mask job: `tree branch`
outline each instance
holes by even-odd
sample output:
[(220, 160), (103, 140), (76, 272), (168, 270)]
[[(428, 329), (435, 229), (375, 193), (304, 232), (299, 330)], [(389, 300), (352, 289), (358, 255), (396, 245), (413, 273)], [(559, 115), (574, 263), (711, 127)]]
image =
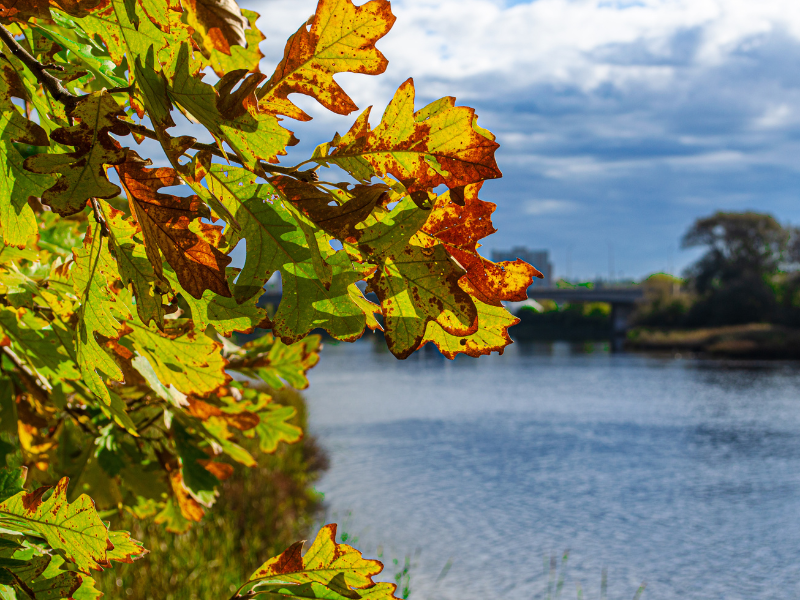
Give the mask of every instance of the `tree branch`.
[(52, 65), (44, 65), (29, 54), (27, 50), (16, 41), (13, 36), (4, 26), (0, 24), (0, 37), (11, 53), (23, 63), (34, 75), (41, 84), (55, 99), (63, 104), (69, 109), (73, 108), (77, 102), (79, 98), (64, 88), (59, 79), (47, 72), (46, 68), (52, 68)]
[[(258, 161), (263, 170), (270, 173), (286, 175), (308, 182), (316, 182), (318, 178), (316, 171), (312, 170), (302, 171), (298, 171), (296, 167), (283, 167)], [(215, 156), (243, 166), (243, 162), (234, 155), (222, 152), (216, 145), (203, 143), (199, 142), (195, 142), (190, 149), (201, 151), (206, 151)], [(156, 141), (160, 141), (156, 132), (143, 125), (138, 124), (125, 121), (131, 132)]]

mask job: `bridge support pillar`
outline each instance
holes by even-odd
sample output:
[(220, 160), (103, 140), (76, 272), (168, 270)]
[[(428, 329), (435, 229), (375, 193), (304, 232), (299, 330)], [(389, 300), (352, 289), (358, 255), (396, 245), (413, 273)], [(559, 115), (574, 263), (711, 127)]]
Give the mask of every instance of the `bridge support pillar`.
[(630, 317), (634, 310), (635, 306), (630, 303), (611, 303), (611, 334), (610, 347), (612, 352), (619, 352), (623, 350), (629, 323)]

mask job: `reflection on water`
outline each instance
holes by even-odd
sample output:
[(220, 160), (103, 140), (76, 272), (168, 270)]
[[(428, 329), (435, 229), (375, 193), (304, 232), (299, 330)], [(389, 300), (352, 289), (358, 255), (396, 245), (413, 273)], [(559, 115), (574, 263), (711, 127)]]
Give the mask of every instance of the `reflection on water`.
[[(535, 598), (544, 594), (543, 559), (571, 548), (567, 582), (580, 581), (588, 598), (598, 598), (602, 567), (609, 567), (609, 598), (631, 598), (642, 580), (649, 582), (645, 599), (779, 599), (800, 598), (800, 367), (786, 363), (737, 363), (609, 354), (606, 345), (535, 344), (511, 346), (505, 356), (447, 361), (432, 350), (398, 362), (378, 343), (327, 345), (308, 391), (313, 427), (331, 453), (332, 467), (320, 484), (332, 515), (341, 518), (349, 512), (346, 529), (366, 552), (384, 546), (386, 557), (420, 554), (411, 577), (412, 597), (437, 599), (490, 597)], [(563, 597), (576, 598), (573, 582)]]

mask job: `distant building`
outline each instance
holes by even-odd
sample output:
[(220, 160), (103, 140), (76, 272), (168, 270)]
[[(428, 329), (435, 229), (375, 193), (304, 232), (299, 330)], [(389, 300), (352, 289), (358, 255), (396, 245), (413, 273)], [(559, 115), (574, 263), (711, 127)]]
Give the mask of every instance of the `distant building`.
[(546, 250), (531, 250), (524, 246), (517, 246), (510, 250), (492, 251), (491, 257), (494, 262), (507, 261), (514, 261), (518, 258), (532, 265), (536, 268), (544, 275), (544, 279), (534, 279), (534, 285), (547, 286), (552, 286), (553, 266), (549, 259), (549, 252)]

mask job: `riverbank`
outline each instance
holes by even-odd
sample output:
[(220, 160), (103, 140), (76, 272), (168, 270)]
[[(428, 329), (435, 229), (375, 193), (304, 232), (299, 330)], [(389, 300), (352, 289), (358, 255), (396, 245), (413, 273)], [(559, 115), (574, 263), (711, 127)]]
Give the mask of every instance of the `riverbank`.
[(759, 323), (742, 325), (688, 330), (665, 330), (638, 328), (629, 330), (625, 349), (634, 350), (672, 352), (686, 352), (720, 357), (756, 359), (800, 359), (800, 330), (781, 326)]

